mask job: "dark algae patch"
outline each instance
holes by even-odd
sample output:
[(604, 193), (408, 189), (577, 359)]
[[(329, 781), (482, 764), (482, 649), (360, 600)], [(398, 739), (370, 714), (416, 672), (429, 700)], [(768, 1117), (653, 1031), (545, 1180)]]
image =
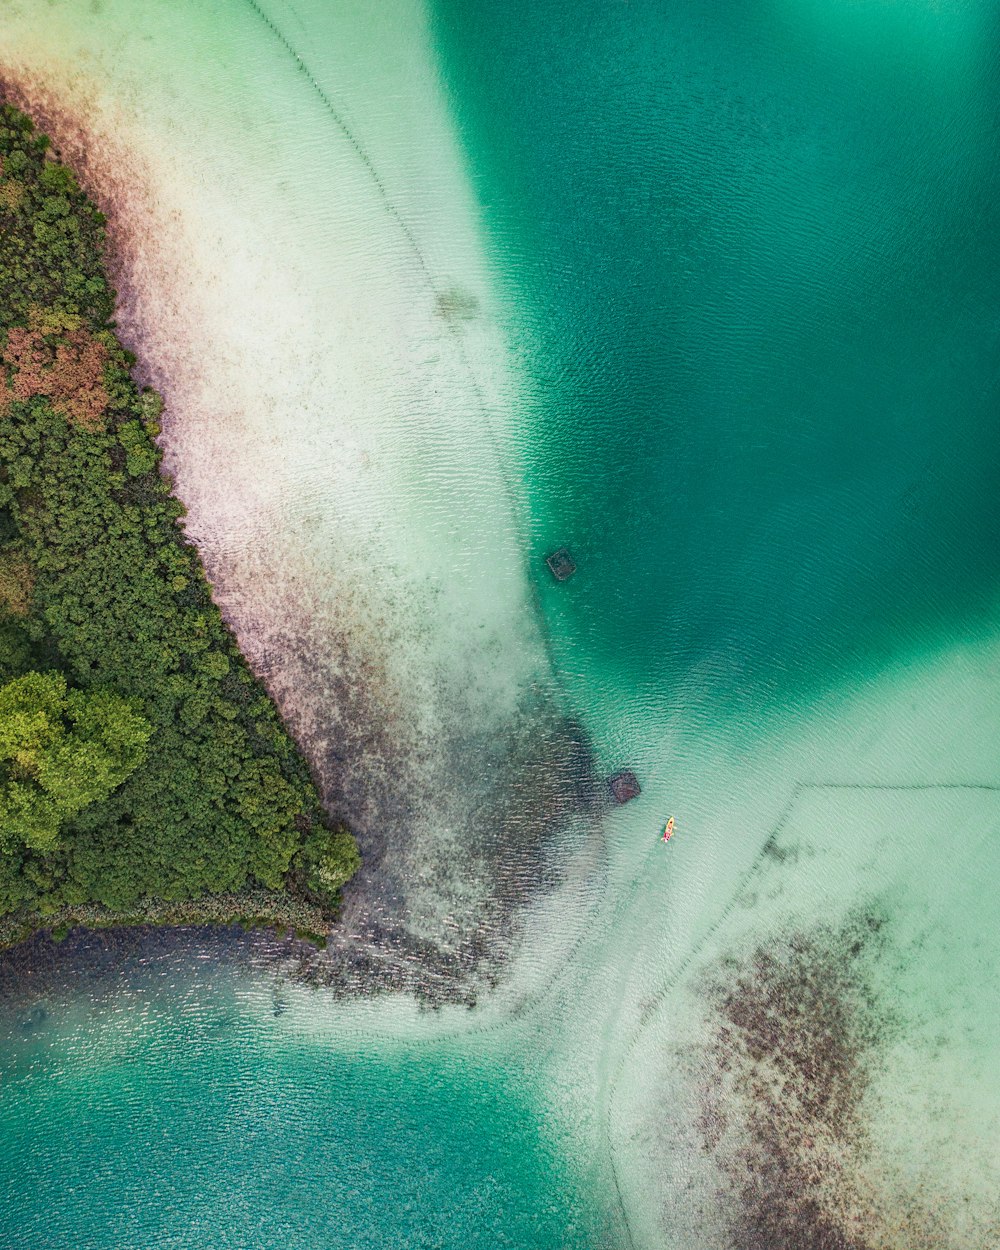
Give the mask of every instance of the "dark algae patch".
[[(733, 1185), (736, 1208), (732, 1249), (870, 1250), (856, 1230), (844, 1227), (829, 1208), (827, 1186), (836, 1179), (837, 1161), (859, 1133), (858, 1107), (869, 1081), (872, 1053), (887, 1025), (859, 963), (864, 952), (877, 939), (881, 921), (872, 915), (851, 926), (856, 934), (796, 933), (782, 947), (756, 949), (729, 981), (712, 983), (709, 992), (717, 1015), (713, 1058), (723, 1080), (706, 1088), (701, 1127), (707, 1146), (722, 1150), (722, 1165)], [(725, 1117), (735, 1105), (745, 1117), (738, 1145), (726, 1133)], [(727, 1087), (731, 1098), (724, 1104), (719, 1095)]]
[(359, 859), (350, 833), (328, 827), (306, 763), (285, 731), (270, 698), (248, 668), (214, 603), (198, 556), (180, 527), (183, 510), (158, 466), (159, 396), (132, 381), (133, 359), (113, 332), (114, 297), (104, 269), (104, 220), (25, 115), (5, 105), (0, 108), (0, 913), (7, 942), (42, 924), (223, 920), (246, 916), (322, 931)]
[(877, 966), (887, 958), (891, 920), (878, 908), (855, 911), (842, 925), (818, 924), (719, 963), (703, 985), (710, 1008), (710, 1041), (702, 1085), (699, 1130), (704, 1149), (714, 1157), (721, 1177), (720, 1209), (727, 1213), (727, 1250), (930, 1250), (956, 1245), (934, 1207), (919, 1190), (889, 1182), (870, 1132), (879, 1107), (874, 1086), (889, 1047), (898, 1037), (901, 1022), (886, 1004)]

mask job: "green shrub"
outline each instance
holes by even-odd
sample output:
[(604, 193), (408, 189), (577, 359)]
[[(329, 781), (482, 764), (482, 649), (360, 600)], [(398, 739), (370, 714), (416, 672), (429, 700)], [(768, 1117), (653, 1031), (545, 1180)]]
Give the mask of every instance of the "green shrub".
[(0, 848), (17, 842), (34, 849), (51, 849), (64, 822), (121, 785), (143, 760), (153, 728), (123, 700), (111, 692), (68, 690), (63, 674), (30, 672), (0, 687)]
[(341, 887), (360, 869), (361, 861), (356, 842), (346, 829), (319, 828), (312, 833), (296, 857), (295, 872), (300, 879), (303, 892), (322, 907), (336, 904)]

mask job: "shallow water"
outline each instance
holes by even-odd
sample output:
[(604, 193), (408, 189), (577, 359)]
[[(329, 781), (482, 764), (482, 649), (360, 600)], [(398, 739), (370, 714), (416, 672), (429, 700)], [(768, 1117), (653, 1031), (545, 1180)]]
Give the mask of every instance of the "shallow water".
[[(358, 825), (369, 858), (332, 957), (307, 975), (478, 1004), (419, 1011), (408, 996), (341, 998), (302, 989), (285, 964), (232, 962), (209, 938), (143, 952), (116, 993), (67, 977), (34, 1041), (8, 1027), (5, 1138), (37, 1152), (45, 1125), (69, 1120), (74, 1196), (43, 1163), (39, 1200), (7, 1201), (8, 1227), (40, 1246), (87, 1219), (87, 1244), (485, 1244), (701, 1248), (800, 1245), (978, 1247), (1000, 1240), (996, 988), (1000, 933), (994, 912), (1000, 653), (997, 648), (998, 183), (996, 10), (991, 4), (631, 3), (240, 4), (80, 3), (0, 8), (6, 58), (34, 97), (84, 123), (91, 180), (130, 248), (122, 322), (169, 401), (166, 452), (223, 606), (319, 768), (330, 802)], [(592, 780), (628, 763), (640, 774), (643, 797), (617, 812), (596, 800)], [(131, 1189), (86, 1177), (100, 1137), (110, 1135)], [(580, 569), (555, 585), (541, 557), (568, 542)], [(66, 156), (82, 151), (65, 117), (52, 116)], [(655, 836), (670, 811), (679, 829), (668, 849)], [(131, 1224), (102, 1204), (130, 1194)], [(284, 1160), (251, 1178), (251, 1158)]]

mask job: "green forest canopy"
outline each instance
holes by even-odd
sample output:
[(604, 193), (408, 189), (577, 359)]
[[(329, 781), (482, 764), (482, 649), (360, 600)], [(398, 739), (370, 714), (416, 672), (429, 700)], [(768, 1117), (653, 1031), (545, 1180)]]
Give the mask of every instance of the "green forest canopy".
[(144, 758), (153, 727), (114, 692), (69, 690), (61, 672), (29, 672), (0, 687), (0, 766), (4, 774), (0, 781), (0, 848), (19, 845), (44, 851), (55, 844), (61, 825), (93, 802), (106, 798), (123, 783)]
[(249, 670), (213, 601), (198, 555), (177, 524), (184, 511), (159, 468), (157, 396), (131, 380), (132, 357), (117, 340), (112, 319), (114, 298), (103, 267), (104, 220), (23, 114), (0, 105), (0, 913), (51, 914), (64, 907), (93, 902), (123, 913), (142, 899), (183, 900), (256, 888), (290, 889), (331, 912), (340, 887), (361, 863), (351, 834), (327, 826), (306, 764), (285, 731), (268, 695)]

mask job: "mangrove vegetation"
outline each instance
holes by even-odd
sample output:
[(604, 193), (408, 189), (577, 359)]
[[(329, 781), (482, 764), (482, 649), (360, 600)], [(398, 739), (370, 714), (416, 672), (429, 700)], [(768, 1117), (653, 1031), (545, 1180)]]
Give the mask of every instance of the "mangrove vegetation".
[(133, 358), (115, 337), (114, 298), (104, 267), (105, 220), (24, 114), (0, 105), (0, 914), (32, 926), (82, 914), (106, 918), (183, 914), (225, 918), (245, 896), (259, 912), (261, 899), (304, 903), (323, 917), (335, 911), (340, 887), (360, 865), (350, 833), (327, 825), (308, 769), (214, 604), (200, 560), (180, 525), (184, 510), (159, 467), (159, 396), (132, 380)]

